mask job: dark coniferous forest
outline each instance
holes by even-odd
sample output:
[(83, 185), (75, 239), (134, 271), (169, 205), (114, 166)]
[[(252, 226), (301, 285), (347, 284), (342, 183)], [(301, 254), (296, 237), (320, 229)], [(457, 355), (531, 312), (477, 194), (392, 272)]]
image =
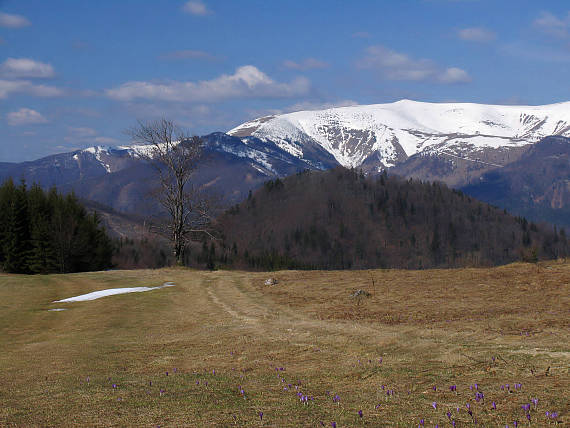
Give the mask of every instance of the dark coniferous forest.
[(73, 194), (62, 196), (54, 188), (46, 193), (40, 186), (34, 185), (28, 188), (24, 182), (16, 186), (10, 178), (0, 188), (0, 265), (5, 272), (18, 273), (60, 273), (99, 270), (110, 268), (113, 249), (112, 243), (99, 223), (99, 219), (96, 213), (90, 214), (83, 208)]
[(282, 180), (271, 181), (241, 204), (235, 206), (219, 219), (222, 245), (210, 249), (210, 266), (214, 259), (222, 265), (259, 269), (307, 268), (334, 269), (371, 268), (377, 267), (419, 269), (437, 267), (488, 266), (504, 264), (519, 260), (528, 261), (564, 257), (568, 254), (569, 248), (565, 231), (548, 225), (535, 224), (440, 184), (390, 176), (366, 177), (359, 171), (338, 168), (324, 172), (303, 172)]

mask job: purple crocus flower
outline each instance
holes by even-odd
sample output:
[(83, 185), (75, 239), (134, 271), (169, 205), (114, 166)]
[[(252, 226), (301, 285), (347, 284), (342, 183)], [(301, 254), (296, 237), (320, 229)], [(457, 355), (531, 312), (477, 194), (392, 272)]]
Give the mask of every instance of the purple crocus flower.
[(423, 426), (424, 426), (424, 419), (420, 419), (420, 425)]
[(118, 385), (114, 384), (112, 385), (113, 389), (116, 389), (118, 387), (116, 386)]
[(432, 406), (436, 411), (437, 409), (437, 404), (438, 403), (434, 402), (433, 401)]
[(437, 391), (437, 387), (435, 386), (432, 387), (433, 391)]
[(358, 414), (361, 419), (363, 417), (363, 413), (362, 410), (360, 410), (359, 409)]
[(447, 414), (448, 419), (452, 420), (451, 419), (451, 415), (452, 416), (451, 412), (448, 411)]
[(259, 414), (258, 412), (261, 422), (263, 418), (263, 412), (260, 411)]
[(493, 400), (492, 405), (492, 407), (495, 411), (496, 409), (496, 404)]
[(331, 422), (331, 427), (333, 428), (337, 428), (337, 426), (336, 422), (332, 421), (334, 422)]

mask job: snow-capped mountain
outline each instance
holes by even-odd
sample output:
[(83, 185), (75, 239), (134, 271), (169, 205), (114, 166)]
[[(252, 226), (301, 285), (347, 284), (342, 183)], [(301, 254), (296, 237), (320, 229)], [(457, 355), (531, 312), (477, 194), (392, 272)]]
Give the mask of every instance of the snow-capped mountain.
[[(0, 181), (10, 176), (17, 181), (24, 179), (29, 183), (38, 183), (47, 188), (54, 186), (65, 192), (73, 190), (78, 196), (107, 205), (118, 211), (138, 213), (152, 211), (153, 207), (147, 206), (152, 202), (148, 196), (149, 190), (153, 188), (154, 170), (142, 158), (150, 153), (151, 147), (146, 145), (112, 146), (96, 146), (72, 152), (53, 155), (33, 161), (18, 163), (0, 163)], [(230, 203), (240, 201), (250, 190), (254, 189), (268, 179), (286, 176), (305, 169), (316, 169), (313, 165), (316, 161), (322, 169), (331, 167), (337, 164), (333, 157), (320, 147), (310, 160), (299, 159), (270, 142), (264, 142), (254, 137), (241, 139), (222, 133), (213, 133), (202, 137), (204, 144), (204, 158), (195, 175), (194, 184), (208, 187), (226, 198), (226, 202)]]
[(393, 103), (344, 107), (313, 111), (303, 111), (259, 118), (242, 124), (227, 133), (242, 138), (250, 136), (256, 137), (265, 142), (271, 142), (293, 155), (308, 160), (310, 156), (308, 148), (321, 147), (333, 156), (338, 163), (347, 167), (361, 167), (366, 170), (376, 171), (395, 166), (418, 154), (444, 155), (484, 163), (482, 158), (501, 163), (496, 154), (512, 148), (519, 148), (536, 142), (548, 135), (570, 136), (570, 102), (539, 106), (512, 106), (459, 103), (431, 103), (404, 100)]
[[(390, 173), (427, 180), (443, 181), (454, 187), (470, 186), (478, 182), (485, 173), (513, 164), (542, 138), (551, 135), (570, 137), (570, 102), (541, 106), (506, 106), (450, 103), (438, 104), (403, 100), (395, 103), (337, 108), (318, 111), (304, 111), (260, 118), (240, 125), (227, 134), (218, 132), (203, 136), (205, 156), (194, 176), (193, 183), (215, 191), (229, 203), (237, 202), (268, 179), (287, 176), (306, 169), (328, 169), (340, 165), (360, 168), (373, 174), (387, 167)], [(10, 176), (18, 182), (22, 177), (29, 183), (36, 182), (45, 187), (57, 186), (63, 192), (74, 190), (78, 196), (107, 205), (120, 212), (147, 213), (156, 209), (148, 195), (154, 185), (152, 168), (142, 160), (151, 147), (142, 145), (115, 146), (97, 146), (22, 163), (0, 163), (0, 181)], [(568, 168), (556, 174), (566, 180)]]

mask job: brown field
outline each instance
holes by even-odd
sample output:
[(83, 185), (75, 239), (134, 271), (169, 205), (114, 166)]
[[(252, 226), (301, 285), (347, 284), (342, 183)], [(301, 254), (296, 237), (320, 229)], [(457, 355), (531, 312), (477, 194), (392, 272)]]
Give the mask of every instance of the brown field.
[[(7, 426), (325, 426), (383, 426), (418, 427), (422, 418), (426, 427), (474, 426), (513, 427), (516, 419), (520, 426), (532, 426), (567, 425), (570, 421), (570, 262), (551, 262), (538, 265), (514, 264), (498, 268), (412, 271), (390, 270), (351, 271), (207, 272), (178, 269), (119, 271), (43, 276), (0, 275), (0, 426)], [(118, 295), (87, 302), (51, 304), (55, 300), (106, 288), (160, 285), (169, 280), (178, 286), (142, 293)], [(349, 295), (359, 288), (371, 293), (371, 297), (353, 298)], [(279, 284), (265, 287), (264, 281), (273, 276)], [(60, 312), (48, 312), (49, 308), (68, 308)], [(546, 412), (557, 412), (557, 418), (547, 417)], [(298, 393), (309, 398), (302, 402)]]

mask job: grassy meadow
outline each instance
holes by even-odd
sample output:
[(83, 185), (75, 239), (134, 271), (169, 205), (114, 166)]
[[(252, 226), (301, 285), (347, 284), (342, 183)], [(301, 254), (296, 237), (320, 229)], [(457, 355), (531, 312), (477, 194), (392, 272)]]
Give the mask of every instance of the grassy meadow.
[[(0, 426), (181, 426), (328, 427), (391, 426), (406, 427), (497, 426), (531, 426), (568, 425), (570, 421), (570, 263), (558, 261), (539, 264), (514, 264), (491, 269), (320, 271), (285, 271), (269, 273), (175, 269), (101, 272), (42, 276), (0, 275)], [(107, 288), (160, 285), (169, 280), (177, 286), (146, 292), (111, 296), (92, 301), (56, 304), (52, 301)], [(370, 293), (370, 297), (350, 297), (358, 288)], [(269, 277), (278, 279), (276, 286), (263, 285)]]

